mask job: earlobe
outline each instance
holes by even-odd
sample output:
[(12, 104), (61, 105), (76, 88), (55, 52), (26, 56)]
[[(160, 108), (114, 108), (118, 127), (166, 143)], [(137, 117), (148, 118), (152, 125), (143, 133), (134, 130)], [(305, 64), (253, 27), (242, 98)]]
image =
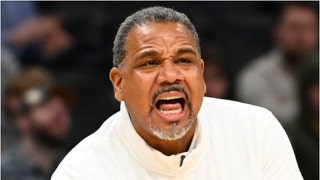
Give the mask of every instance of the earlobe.
[(122, 76), (120, 71), (119, 68), (115, 67), (113, 67), (110, 71), (109, 75), (109, 79), (111, 80), (113, 87), (114, 91), (114, 95), (116, 99), (120, 102), (123, 100), (122, 89)]

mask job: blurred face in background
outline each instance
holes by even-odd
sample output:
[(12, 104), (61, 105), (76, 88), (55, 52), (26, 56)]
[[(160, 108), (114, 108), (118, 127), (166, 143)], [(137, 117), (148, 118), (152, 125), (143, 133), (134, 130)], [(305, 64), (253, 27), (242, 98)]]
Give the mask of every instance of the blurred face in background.
[(32, 108), (28, 114), (28, 119), (30, 123), (30, 131), (38, 140), (45, 141), (45, 143), (59, 144), (61, 142), (65, 139), (68, 133), (70, 125), (70, 116), (68, 108), (62, 98), (57, 96), (53, 96), (53, 97), (42, 103)]
[(205, 68), (204, 75), (206, 86), (207, 87), (205, 95), (210, 97), (219, 98), (226, 98), (228, 90), (228, 81), (226, 76), (221, 66), (208, 62), (210, 63), (207, 63)]
[(275, 34), (276, 41), (278, 45), (285, 53), (301, 56), (306, 55), (310, 53), (315, 49), (318, 42), (318, 18), (316, 14), (312, 9), (306, 7), (295, 5), (293, 5), (286, 8), (282, 13), (282, 15), (276, 27)]

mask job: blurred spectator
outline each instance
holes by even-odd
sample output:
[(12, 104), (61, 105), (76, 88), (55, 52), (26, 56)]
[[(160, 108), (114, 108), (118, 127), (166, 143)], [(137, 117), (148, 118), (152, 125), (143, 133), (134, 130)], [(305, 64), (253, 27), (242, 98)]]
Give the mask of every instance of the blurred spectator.
[[(15, 55), (8, 49), (2, 46), (1, 53), (1, 94), (3, 98), (3, 91), (5, 86), (10, 78), (10, 77), (14, 76), (19, 73), (21, 68), (19, 64), (17, 62)], [(6, 115), (5, 115), (2, 110), (1, 115), (1, 133), (2, 137), (6, 137), (7, 138), (2, 138), (1, 145), (1, 152), (11, 146), (16, 140), (17, 136), (11, 123), (8, 123)]]
[(228, 79), (227, 72), (224, 65), (222, 63), (221, 58), (217, 49), (214, 45), (208, 44), (204, 44), (202, 50), (202, 57), (205, 63), (204, 78), (205, 78), (206, 88), (206, 96), (224, 99), (228, 99), (229, 82)]
[(306, 61), (304, 59), (316, 52), (318, 41), (318, 16), (316, 10), (312, 5), (307, 2), (291, 2), (284, 5), (281, 9), (274, 28), (273, 34), (275, 45), (274, 49), (267, 54), (257, 59), (245, 69), (241, 73), (238, 80), (238, 97), (241, 101), (265, 107), (272, 111), (282, 124), (285, 126), (291, 123), (292, 119), (296, 116), (298, 111), (296, 85), (300, 69)]
[[(112, 67), (112, 51), (111, 53), (114, 32), (118, 23), (117, 19), (121, 19), (121, 16), (115, 18), (114, 13), (124, 14), (124, 12), (118, 12), (119, 7), (126, 9), (123, 5), (119, 6), (117, 2), (78, 2), (50, 1), (18, 2), (5, 3), (10, 5), (14, 9), (20, 8), (24, 9), (15, 13), (6, 6), (2, 6), (2, 17), (2, 24), (8, 23), (17, 21), (10, 21), (15, 15), (21, 17), (19, 21), (10, 26), (6, 32), (8, 36), (6, 44), (16, 55), (23, 68), (33, 65), (40, 65), (46, 67), (54, 76), (59, 84), (65, 84), (76, 90), (78, 95), (77, 103), (72, 112), (72, 117), (78, 121), (72, 123), (71, 135), (69, 141), (69, 149), (89, 134), (95, 131), (104, 121), (108, 117), (117, 111), (119, 107), (119, 103), (114, 99), (112, 85), (108, 80), (108, 72), (106, 71)], [(33, 15), (20, 16), (21, 12), (28, 11), (33, 10)]]
[(12, 2), (6, 1), (1, 3), (2, 7), (1, 17), (2, 45), (8, 46), (16, 53), (19, 58), (20, 63), (23, 65), (29, 65), (51, 63), (49, 61), (54, 59), (63, 52), (69, 49), (72, 44), (72, 37), (64, 28), (62, 18), (58, 15), (50, 15), (42, 16), (38, 14), (35, 2), (24, 2), (16, 1)]
[(293, 147), (296, 155), (297, 160), (302, 174), (305, 180), (319, 180), (319, 62), (318, 57), (304, 69), (299, 80), (299, 98), (301, 106), (301, 110), (294, 123), (289, 129), (288, 133)]
[(39, 44), (38, 48), (40, 48), (41, 52), (46, 58), (51, 59), (64, 50), (68, 48), (71, 44), (71, 36), (64, 30), (62, 26), (62, 22), (60, 18), (56, 16), (48, 16), (44, 17), (37, 17), (28, 19), (11, 30), (9, 34), (8, 40), (8, 44), (18, 49), (23, 49), (30, 45), (38, 45)]
[(36, 10), (37, 12), (36, 7), (34, 2), (30, 1), (17, 2), (13, 1), (2, 1), (1, 4), (1, 44), (3, 44), (7, 42), (9, 32), (13, 29), (19, 24), (26, 20), (27, 19), (35, 17), (37, 15)]
[(4, 109), (10, 119), (10, 121), (14, 126), (21, 136), (21, 140), (14, 146), (2, 154), (1, 171), (1, 178), (13, 180), (18, 179), (48, 179), (53, 171), (64, 155), (63, 146), (69, 131), (71, 121), (69, 109), (73, 103), (74, 98), (70, 90), (55, 85), (51, 76), (44, 69), (33, 67), (25, 70), (8, 81), (4, 91), (4, 102), (3, 100)]

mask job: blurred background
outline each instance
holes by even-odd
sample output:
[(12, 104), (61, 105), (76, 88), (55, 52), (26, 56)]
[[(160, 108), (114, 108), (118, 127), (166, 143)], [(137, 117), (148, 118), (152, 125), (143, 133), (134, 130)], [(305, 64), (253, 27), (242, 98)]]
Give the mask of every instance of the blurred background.
[[(186, 14), (194, 24), (199, 34), (203, 58), (206, 65), (204, 74), (207, 86), (207, 96), (240, 101), (265, 107), (272, 111), (286, 130), (294, 148), (298, 162), (305, 179), (319, 179), (319, 58), (318, 54), (319, 24), (319, 2), (163, 2), (91, 2), (1, 1), (1, 97), (2, 102), (1, 125), (2, 178), (19, 179), (23, 177), (48, 177), (64, 155), (82, 139), (97, 130), (108, 117), (119, 110), (119, 103), (114, 99), (112, 87), (108, 77), (112, 64), (112, 49), (114, 37), (121, 22), (132, 13), (144, 7), (159, 5), (173, 8)], [(20, 173), (10, 173), (18, 168), (25, 170)]]

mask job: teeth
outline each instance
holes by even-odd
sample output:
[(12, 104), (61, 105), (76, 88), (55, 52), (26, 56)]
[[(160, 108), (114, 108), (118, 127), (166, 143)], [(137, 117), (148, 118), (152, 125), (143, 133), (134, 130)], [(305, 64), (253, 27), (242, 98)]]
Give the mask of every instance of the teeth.
[(180, 113), (182, 110), (182, 108), (178, 108), (180, 109), (170, 110), (160, 110), (161, 113), (167, 115), (172, 115)]
[(159, 99), (162, 100), (170, 100), (177, 99), (181, 98), (177, 96), (175, 97), (166, 97)]

